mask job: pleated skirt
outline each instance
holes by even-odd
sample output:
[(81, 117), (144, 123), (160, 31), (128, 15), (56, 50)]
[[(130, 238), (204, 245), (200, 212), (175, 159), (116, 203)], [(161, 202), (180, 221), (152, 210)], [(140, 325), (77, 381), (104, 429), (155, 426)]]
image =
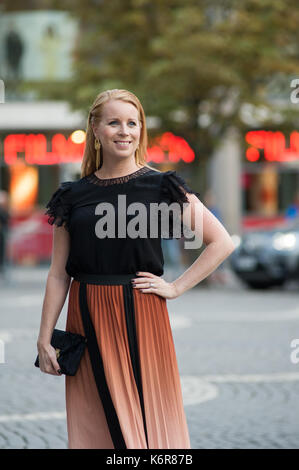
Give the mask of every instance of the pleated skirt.
[(152, 293), (144, 293), (128, 285), (105, 285), (84, 283), (72, 278), (69, 295), (66, 330), (86, 336), (86, 326), (82, 318), (82, 310), (88, 310), (91, 328), (94, 338), (93, 350), (89, 347), (85, 351), (75, 376), (66, 376), (65, 381), (68, 445), (69, 449), (190, 449), (190, 439), (183, 404), (181, 385), (176, 355), (166, 302), (164, 298)]

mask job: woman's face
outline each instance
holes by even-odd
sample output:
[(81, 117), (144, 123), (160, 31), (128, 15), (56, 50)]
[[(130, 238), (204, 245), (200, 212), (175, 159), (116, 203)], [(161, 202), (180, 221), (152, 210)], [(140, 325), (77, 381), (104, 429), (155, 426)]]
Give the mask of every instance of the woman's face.
[(95, 136), (99, 139), (103, 149), (103, 155), (113, 155), (122, 158), (134, 156), (134, 155), (139, 143), (141, 128), (141, 124), (138, 119), (138, 110), (134, 105), (120, 100), (111, 100), (103, 105), (101, 119), (93, 128)]

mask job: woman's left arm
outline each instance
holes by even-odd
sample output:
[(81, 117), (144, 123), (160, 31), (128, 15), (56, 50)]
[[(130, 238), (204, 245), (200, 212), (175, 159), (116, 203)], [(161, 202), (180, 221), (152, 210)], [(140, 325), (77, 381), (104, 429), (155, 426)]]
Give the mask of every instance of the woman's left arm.
[[(217, 218), (202, 203), (194, 194), (188, 194), (189, 206), (184, 210), (188, 213), (187, 220), (191, 220), (190, 228), (195, 234), (206, 246), (204, 250), (189, 268), (177, 279), (172, 284), (176, 293), (175, 298), (196, 285), (208, 276), (234, 251), (235, 247), (231, 237), (225, 228)], [(197, 219), (197, 226), (195, 223), (195, 216)]]
[[(184, 224), (195, 233), (195, 237), (203, 242), (206, 246), (204, 250), (189, 268), (178, 278), (174, 281), (169, 283), (155, 275), (147, 272), (141, 272), (137, 273), (138, 277), (135, 279), (136, 287), (146, 293), (155, 293), (167, 299), (172, 299), (179, 296), (196, 285), (208, 276), (234, 251), (235, 247), (231, 237), (225, 228), (221, 223), (204, 205), (194, 194), (187, 193), (187, 197), (190, 204), (184, 209)], [(149, 287), (149, 282), (153, 283), (153, 287)]]

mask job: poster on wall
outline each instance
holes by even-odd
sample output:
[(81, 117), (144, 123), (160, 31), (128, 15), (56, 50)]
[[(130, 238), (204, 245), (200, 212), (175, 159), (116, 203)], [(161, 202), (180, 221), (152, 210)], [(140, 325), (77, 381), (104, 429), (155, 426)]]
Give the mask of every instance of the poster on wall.
[(7, 13), (0, 15), (0, 77), (4, 80), (20, 80), (41, 81), (62, 80), (70, 78), (72, 71), (72, 52), (76, 41), (77, 23), (71, 18), (67, 12), (53, 11), (44, 10), (42, 11), (20, 12)]

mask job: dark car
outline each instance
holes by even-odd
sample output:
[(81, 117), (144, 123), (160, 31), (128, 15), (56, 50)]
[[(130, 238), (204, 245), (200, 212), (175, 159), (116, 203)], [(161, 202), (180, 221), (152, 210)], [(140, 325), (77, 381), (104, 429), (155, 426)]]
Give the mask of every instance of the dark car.
[(273, 286), (281, 286), (288, 280), (294, 279), (299, 281), (299, 221), (297, 218), (296, 221), (288, 223), (281, 227), (273, 229), (262, 229), (244, 233), (237, 241), (236, 248), (229, 258), (229, 262), (233, 271), (244, 283), (253, 288), (265, 288)]

